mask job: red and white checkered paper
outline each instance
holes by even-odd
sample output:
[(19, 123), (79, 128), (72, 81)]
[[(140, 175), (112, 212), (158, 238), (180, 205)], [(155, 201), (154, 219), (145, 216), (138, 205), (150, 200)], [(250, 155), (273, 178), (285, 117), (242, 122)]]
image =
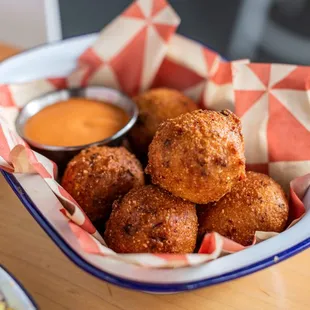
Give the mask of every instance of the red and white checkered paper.
[[(255, 64), (245, 60), (226, 62), (216, 53), (191, 40), (174, 33), (179, 23), (179, 18), (165, 0), (138, 0), (102, 30), (97, 41), (80, 56), (77, 69), (67, 77), (49, 78), (22, 84), (0, 85), (0, 168), (12, 173), (36, 173), (40, 175), (59, 199), (63, 207), (61, 211), (84, 251), (93, 255), (108, 256), (115, 259), (142, 266), (156, 268), (171, 268), (198, 265), (217, 258), (223, 254), (239, 251), (246, 248), (216, 233), (206, 234), (198, 254), (175, 255), (169, 254), (118, 254), (107, 248), (103, 240), (85, 214), (73, 199), (55, 180), (57, 168), (50, 160), (31, 150), (15, 131), (14, 122), (20, 108), (32, 99), (50, 91), (64, 88), (69, 86), (102, 85), (119, 89), (129, 95), (133, 95), (152, 87), (164, 86), (178, 89), (200, 102), (203, 107), (213, 109), (229, 108), (241, 117), (245, 139), (247, 164), (250, 169), (267, 173), (290, 191), (291, 201), (289, 225), (293, 225), (304, 215), (305, 209), (302, 200), (310, 184), (310, 148), (307, 142), (310, 128), (309, 67), (271, 64)], [(253, 244), (274, 236), (275, 232), (257, 232)]]
[(180, 20), (178, 16), (165, 0), (139, 0), (134, 3), (102, 30), (97, 41), (82, 54), (79, 59), (79, 67), (69, 78), (69, 84), (74, 86), (93, 85), (104, 85), (121, 90), (129, 95), (134, 95), (149, 88), (152, 81), (166, 53), (168, 47), (168, 43), (180, 22)]

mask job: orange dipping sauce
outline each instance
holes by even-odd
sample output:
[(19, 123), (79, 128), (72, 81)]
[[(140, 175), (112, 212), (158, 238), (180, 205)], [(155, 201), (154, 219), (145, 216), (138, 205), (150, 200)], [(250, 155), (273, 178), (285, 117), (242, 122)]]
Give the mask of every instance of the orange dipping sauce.
[(124, 127), (129, 120), (129, 116), (120, 108), (108, 103), (82, 98), (71, 98), (66, 101), (62, 101), (46, 107), (30, 118), (26, 123), (24, 127), (24, 133), (25, 137), (37, 143), (53, 146), (76, 146), (96, 142), (102, 140), (111, 136)]

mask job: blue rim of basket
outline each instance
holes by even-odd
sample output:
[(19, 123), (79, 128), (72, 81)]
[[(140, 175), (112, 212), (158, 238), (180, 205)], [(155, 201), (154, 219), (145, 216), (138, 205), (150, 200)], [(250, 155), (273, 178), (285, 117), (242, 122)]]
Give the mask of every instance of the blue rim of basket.
[(89, 263), (73, 250), (70, 246), (53, 227), (49, 224), (24, 190), (21, 185), (13, 175), (5, 171), (1, 170), (2, 174), (17, 196), (32, 216), (60, 249), (68, 258), (80, 268), (98, 278), (118, 286), (130, 289), (151, 292), (180, 292), (188, 290), (192, 290), (221, 283), (236, 279), (268, 267), (284, 260), (310, 247), (310, 237), (284, 251), (278, 253), (260, 261), (227, 273), (206, 279), (184, 283), (158, 284), (144, 282), (140, 282), (122, 278), (101, 270)]
[(39, 309), (36, 303), (33, 298), (28, 292), (18, 279), (7, 269), (1, 264), (0, 263), (0, 268), (12, 278), (15, 283), (22, 291), (24, 295), (28, 300), (33, 307), (38, 310)]
[[(98, 278), (118, 286), (130, 289), (151, 292), (179, 292), (197, 289), (233, 280), (253, 273), (266, 268), (291, 257), (300, 252), (310, 247), (310, 237), (284, 251), (278, 253), (263, 260), (227, 273), (207, 279), (183, 283), (157, 284), (144, 282), (140, 282), (122, 278), (101, 270), (89, 263), (75, 252), (65, 240), (61, 236), (49, 223), (43, 216), (27, 194), (21, 185), (13, 175), (0, 169), (1, 172), (17, 196), (29, 212), (41, 227), (68, 258), (80, 268)], [(61, 45), (62, 43), (76, 39), (76, 36), (62, 41), (45, 44), (35, 47), (4, 60), (10, 60), (23, 54), (27, 54), (33, 51), (49, 46)], [(228, 61), (223, 56), (221, 60)], [(88, 34), (83, 36), (90, 36), (95, 34)], [(276, 255), (277, 260), (273, 259)], [(199, 43), (203, 45), (200, 41)]]

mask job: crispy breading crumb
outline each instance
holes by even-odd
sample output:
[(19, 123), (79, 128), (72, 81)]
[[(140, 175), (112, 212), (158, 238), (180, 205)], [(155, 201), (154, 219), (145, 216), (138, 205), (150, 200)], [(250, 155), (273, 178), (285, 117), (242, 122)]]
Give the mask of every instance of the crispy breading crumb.
[(252, 244), (255, 231), (265, 231), (280, 232), (285, 229), (288, 218), (289, 206), (284, 192), (279, 184), (266, 175), (254, 172), (247, 172), (246, 179), (237, 183), (237, 184), (231, 191), (215, 204), (202, 205), (198, 207), (199, 229), (199, 239), (202, 239), (205, 233), (215, 231), (226, 237), (231, 239), (246, 246)]
[(154, 185), (148, 185), (133, 189), (120, 200), (114, 202), (112, 212), (108, 221), (104, 237), (107, 244), (110, 248), (119, 253), (190, 253), (194, 251), (196, 243), (198, 225), (195, 204), (174, 196), (168, 192)]
[(144, 184), (144, 177), (142, 167), (137, 158), (123, 147), (112, 147), (104, 146), (98, 147), (96, 146), (83, 150), (69, 162), (65, 171), (62, 181), (62, 185), (81, 206), (92, 222), (100, 224), (106, 220), (110, 214), (113, 201), (119, 197), (127, 193), (132, 187), (139, 186)]
[(142, 155), (147, 155), (148, 147), (151, 142), (154, 135), (160, 124), (165, 120), (176, 117), (184, 113), (198, 109), (197, 104), (192, 100), (177, 90), (166, 88), (156, 88), (147, 91), (135, 97), (134, 100), (139, 109), (139, 114), (137, 122), (129, 134), (130, 141), (135, 151), (136, 152)]
[(228, 110), (219, 112), (202, 110), (198, 110), (193, 112), (184, 114), (176, 118), (168, 120), (160, 125), (158, 130), (149, 148), (149, 161), (145, 172), (151, 175), (152, 182), (166, 189), (175, 195), (196, 203), (206, 203), (219, 200), (222, 197), (241, 179), (245, 177), (245, 168), (244, 145), (240, 119), (234, 114)]

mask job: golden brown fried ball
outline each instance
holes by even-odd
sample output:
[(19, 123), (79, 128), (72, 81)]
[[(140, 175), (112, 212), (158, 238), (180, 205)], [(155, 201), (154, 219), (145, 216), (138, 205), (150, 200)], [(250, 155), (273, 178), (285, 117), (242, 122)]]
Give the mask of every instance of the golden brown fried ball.
[(62, 185), (67, 191), (78, 203), (93, 223), (100, 225), (108, 218), (111, 212), (113, 201), (120, 196), (124, 195), (132, 188), (144, 184), (144, 177), (141, 165), (134, 155), (129, 152), (123, 147), (114, 147), (102, 146), (100, 147), (91, 147), (82, 151), (69, 162), (62, 179)]
[(161, 123), (167, 119), (176, 117), (184, 113), (198, 109), (198, 107), (194, 101), (184, 95), (180, 92), (176, 90), (165, 88), (158, 88), (156, 89), (152, 89), (141, 94), (135, 97), (134, 100), (139, 109), (139, 114), (137, 122), (129, 134), (130, 141), (136, 153), (142, 156), (147, 154), (149, 144), (150, 144), (155, 133)]
[(121, 253), (190, 253), (194, 251), (196, 243), (198, 225), (195, 205), (180, 198), (175, 197), (168, 192), (154, 185), (148, 185), (142, 187), (134, 188), (119, 201), (114, 201), (112, 212), (107, 224), (104, 236), (107, 245), (116, 252)]
[(193, 112), (184, 114), (176, 118), (168, 120), (161, 124), (149, 148), (149, 161), (146, 169), (146, 173), (150, 174), (153, 183), (159, 185), (173, 194), (193, 202), (203, 204), (213, 201), (217, 201), (227, 193), (241, 179), (245, 177), (245, 167), (244, 146), (243, 137), (241, 133), (241, 124), (239, 118), (231, 112), (227, 110), (219, 112), (202, 110), (198, 110)]
[(206, 232), (216, 232), (228, 238), (245, 246), (252, 244), (255, 231), (266, 231), (279, 232), (283, 231), (287, 223), (289, 208), (285, 194), (279, 184), (266, 175), (259, 173), (251, 172), (247, 172), (247, 178), (237, 183), (230, 193), (229, 193), (216, 203), (212, 203), (205, 206), (203, 205), (198, 207), (199, 230), (199, 239), (201, 240)]

